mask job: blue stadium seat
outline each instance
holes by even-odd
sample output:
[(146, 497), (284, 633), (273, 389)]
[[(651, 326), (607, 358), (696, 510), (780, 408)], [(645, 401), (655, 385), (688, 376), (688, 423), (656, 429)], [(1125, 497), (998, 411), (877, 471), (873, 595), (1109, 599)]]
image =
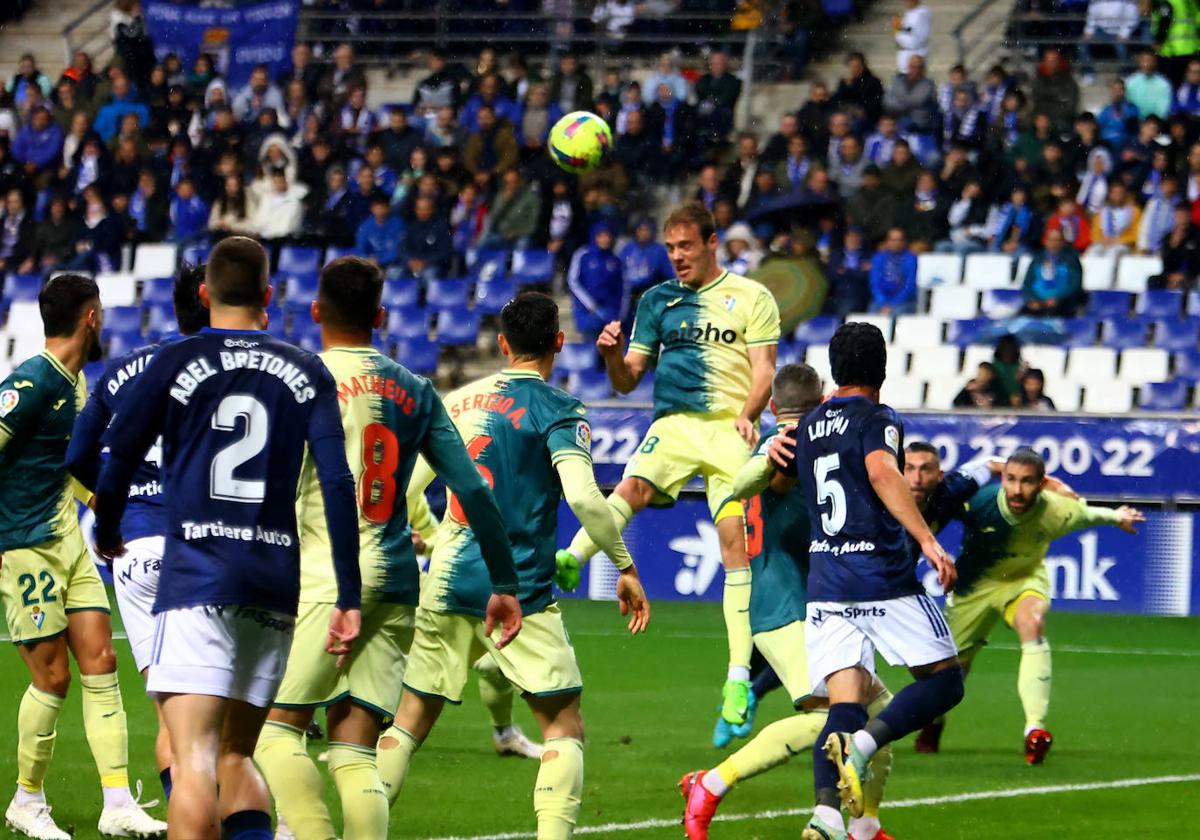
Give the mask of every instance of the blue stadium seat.
[(139, 307), (131, 306), (105, 308), (103, 315), (103, 330), (106, 334), (127, 333), (141, 333), (142, 323), (142, 312)]
[(173, 298), (174, 277), (163, 277), (146, 279), (143, 283), (142, 302), (146, 304), (171, 303)]
[(1069, 318), (1063, 321), (1063, 326), (1066, 332), (1065, 343), (1068, 347), (1086, 347), (1093, 346), (1096, 342), (1098, 323), (1097, 319), (1089, 317)]
[(335, 259), (345, 256), (351, 256), (355, 254), (355, 250), (350, 247), (341, 247), (332, 245), (327, 247), (324, 257), (324, 264), (327, 265)]
[(110, 360), (126, 354), (148, 343), (139, 331), (115, 331), (106, 333), (108, 346), (106, 357)]
[(475, 292), (475, 307), (481, 314), (498, 314), (505, 304), (516, 295), (516, 287), (512, 279), (502, 275), (498, 275), (489, 281), (479, 280)]
[(1127, 316), (1130, 310), (1131, 293), (1119, 291), (1094, 291), (1089, 293), (1088, 300), (1087, 315), (1098, 318), (1117, 318)]
[(429, 317), (426, 309), (415, 307), (410, 307), (391, 309), (388, 314), (387, 333), (390, 339), (397, 340), (428, 338)]
[(426, 304), (431, 308), (440, 310), (462, 308), (466, 306), (468, 294), (467, 281), (463, 279), (430, 280), (426, 290)]
[(612, 392), (607, 374), (603, 371), (592, 370), (573, 373), (568, 380), (568, 391), (585, 402), (608, 399), (612, 396)]
[(984, 290), (980, 310), (991, 319), (1001, 319), (1015, 316), (1025, 303), (1021, 289), (992, 288)]
[(1173, 318), (1160, 319), (1155, 322), (1155, 331), (1154, 346), (1170, 351), (1194, 349), (1200, 341), (1200, 318), (1191, 318), (1183, 319)]
[(266, 331), (271, 336), (282, 339), (286, 338), (286, 317), (284, 312), (277, 304), (273, 304), (265, 311), (269, 322)]
[(518, 285), (545, 285), (550, 283), (554, 275), (555, 261), (554, 254), (548, 250), (532, 249), (514, 251), (512, 262), (512, 272), (513, 278)]
[(1181, 379), (1192, 384), (1200, 384), (1200, 349), (1194, 348), (1173, 353), (1174, 369), (1174, 374), (1177, 379)]
[(186, 246), (183, 250), (182, 255), (182, 263), (196, 265), (205, 262), (211, 250), (211, 246), (207, 241)]
[(598, 356), (594, 346), (591, 342), (567, 342), (558, 356), (556, 363), (556, 368), (568, 373), (593, 370), (597, 369)]
[(1138, 319), (1123, 317), (1105, 319), (1102, 323), (1101, 342), (1104, 346), (1119, 350), (1145, 346), (1148, 329), (1147, 322)]
[(1139, 315), (1152, 318), (1176, 318), (1181, 315), (1184, 303), (1184, 292), (1177, 290), (1149, 290), (1139, 295), (1136, 306), (1136, 310)]
[(303, 274), (316, 275), (321, 267), (321, 252), (320, 248), (286, 245), (281, 248), (277, 269), (278, 273), (288, 275)]
[(1194, 316), (1200, 316), (1200, 291), (1193, 291), (1188, 294), (1186, 314)]
[(406, 279), (390, 279), (385, 280), (382, 296), (382, 305), (388, 308), (413, 307), (418, 303), (420, 292), (420, 285), (417, 281), (410, 278)]
[(36, 274), (11, 274), (4, 283), (4, 298), (9, 301), (36, 301), (43, 284), (41, 276)]
[(987, 343), (981, 340), (982, 334), (993, 324), (989, 318), (975, 318), (973, 319), (956, 320), (948, 322), (947, 329), (947, 342), (962, 348), (977, 343)]
[(490, 249), (476, 252), (474, 259), (470, 264), (470, 275), (478, 280), (489, 280), (504, 273), (509, 260), (509, 252), (505, 250)]
[(177, 332), (178, 328), (173, 303), (153, 302), (146, 305), (147, 318), (147, 333), (160, 337), (165, 334)]
[(1144, 410), (1157, 411), (1183, 411), (1186, 401), (1188, 388), (1186, 383), (1179, 379), (1163, 383), (1151, 383), (1143, 385), (1139, 388), (1138, 407)]
[(777, 354), (777, 365), (800, 363), (804, 361), (807, 345), (799, 341), (785, 339), (781, 339), (778, 345)]
[(411, 371), (424, 374), (436, 372), (439, 356), (439, 348), (437, 343), (423, 336), (404, 339), (397, 343), (394, 358)]
[(835, 315), (819, 315), (798, 324), (793, 336), (795, 340), (806, 344), (828, 344), (840, 324), (840, 320)]
[(276, 279), (277, 284), (282, 280), (285, 290), (285, 301), (288, 306), (299, 305), (307, 306), (316, 298), (318, 286), (318, 276), (317, 272), (305, 273), (285, 273), (281, 272)]
[(107, 361), (101, 361), (97, 362), (92, 362), (85, 364), (82, 370), (86, 382), (90, 388), (95, 384), (103, 373), (107, 365)]
[(291, 333), (289, 340), (306, 350), (310, 352), (320, 352), (322, 348), (321, 333), (320, 326), (308, 319), (294, 319), (292, 324)]
[(476, 312), (469, 310), (464, 307), (449, 309), (444, 309), (439, 312), (436, 325), (438, 344), (445, 346), (453, 346), (474, 345), (478, 337), (480, 326), (480, 315)]

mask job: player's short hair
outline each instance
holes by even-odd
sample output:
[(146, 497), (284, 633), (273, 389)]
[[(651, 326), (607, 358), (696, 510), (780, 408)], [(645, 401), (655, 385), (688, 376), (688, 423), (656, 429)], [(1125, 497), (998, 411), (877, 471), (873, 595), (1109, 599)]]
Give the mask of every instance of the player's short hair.
[(84, 275), (71, 273), (58, 275), (47, 282), (39, 292), (38, 303), (46, 337), (68, 337), (74, 334), (79, 324), (82, 312), (87, 305), (99, 299), (99, 289), (94, 280)]
[(887, 353), (886, 343), (880, 329), (875, 325), (863, 322), (848, 322), (838, 328), (829, 345), (831, 371), (836, 385), (845, 387), (854, 386), (880, 388), (885, 378)]
[(338, 327), (363, 332), (371, 332), (380, 306), (383, 284), (383, 274), (379, 267), (358, 256), (343, 256), (328, 263), (320, 272), (317, 298), (320, 306), (322, 320)]
[(932, 455), (936, 459), (940, 460), (940, 454), (938, 448), (925, 441), (912, 441), (905, 446), (905, 452), (913, 454), (919, 453)]
[(546, 294), (538, 292), (524, 292), (509, 301), (502, 309), (499, 316), (501, 333), (505, 338), (515, 356), (541, 358), (554, 351), (559, 329), (559, 308), (553, 298)]
[(1009, 464), (1018, 464), (1034, 468), (1036, 478), (1040, 481), (1045, 475), (1045, 462), (1041, 455), (1032, 449), (1027, 447), (1021, 447), (1014, 451), (1006, 460), (1006, 466)]
[(687, 202), (674, 209), (667, 217), (663, 225), (664, 234), (675, 227), (695, 225), (699, 229), (701, 241), (706, 244), (716, 232), (716, 224), (712, 213), (702, 204), (698, 202)]
[(250, 238), (242, 236), (233, 236), (222, 240), (211, 251), (206, 266), (205, 281), (211, 301), (230, 307), (260, 307), (267, 286), (268, 268), (268, 257), (261, 244)]
[(210, 312), (200, 301), (198, 290), (205, 277), (205, 265), (201, 263), (192, 264), (184, 263), (176, 276), (173, 287), (173, 301), (176, 320), (180, 334), (191, 335), (210, 325)]
[(778, 412), (797, 412), (806, 414), (820, 404), (823, 394), (823, 384), (819, 373), (811, 366), (801, 363), (785, 364), (778, 370), (773, 380), (772, 395)]

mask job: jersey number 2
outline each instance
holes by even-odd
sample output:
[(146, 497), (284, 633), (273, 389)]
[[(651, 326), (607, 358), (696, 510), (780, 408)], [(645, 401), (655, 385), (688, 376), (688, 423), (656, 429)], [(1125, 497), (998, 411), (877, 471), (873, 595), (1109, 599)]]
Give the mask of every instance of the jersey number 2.
[(236, 469), (259, 454), (267, 446), (269, 419), (266, 409), (260, 401), (249, 395), (236, 394), (223, 397), (213, 415), (211, 423), (213, 430), (236, 433), (239, 419), (244, 422), (242, 437), (221, 449), (212, 460), (210, 471), (210, 498), (242, 503), (261, 503), (265, 500), (266, 481), (262, 480), (239, 479), (233, 475)]
[(846, 524), (847, 503), (845, 492), (841, 483), (829, 475), (840, 468), (840, 459), (838, 454), (834, 453), (817, 458), (814, 463), (814, 474), (818, 505), (830, 504), (829, 513), (821, 512), (821, 523), (823, 531), (829, 536), (836, 536)]

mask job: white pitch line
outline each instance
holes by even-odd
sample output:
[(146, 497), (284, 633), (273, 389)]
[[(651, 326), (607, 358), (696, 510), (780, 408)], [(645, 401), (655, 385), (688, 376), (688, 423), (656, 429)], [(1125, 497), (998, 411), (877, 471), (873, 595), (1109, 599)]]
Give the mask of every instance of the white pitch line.
[[(1200, 781), (1200, 774), (1187, 774), (1137, 778), (1130, 778), (1107, 781), (967, 792), (938, 796), (914, 798), (884, 802), (883, 810), (945, 805), (976, 801), (1138, 787), (1142, 786)], [(574, 831), (576, 835), (617, 833), (649, 829), (679, 827), (681, 818), (666, 819), (650, 819), (626, 823), (610, 823), (602, 825), (580, 827)], [(811, 808), (794, 808), (738, 814), (724, 814), (716, 816), (714, 822), (767, 821), (786, 817), (801, 816), (811, 813)], [(439, 837), (432, 840), (526, 840), (537, 837), (535, 832), (507, 832), (498, 834)]]

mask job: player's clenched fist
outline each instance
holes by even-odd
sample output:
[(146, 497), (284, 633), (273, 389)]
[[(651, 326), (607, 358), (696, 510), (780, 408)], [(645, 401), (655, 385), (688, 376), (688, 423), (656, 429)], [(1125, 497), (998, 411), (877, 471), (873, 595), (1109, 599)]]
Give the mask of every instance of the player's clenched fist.
[(620, 321), (613, 321), (606, 325), (597, 339), (596, 346), (599, 353), (603, 357), (618, 355), (624, 351), (624, 336)]
[(922, 552), (937, 573), (939, 582), (946, 593), (952, 591), (957, 578), (957, 570), (953, 560), (947, 553), (934, 536), (931, 535), (920, 544)]

